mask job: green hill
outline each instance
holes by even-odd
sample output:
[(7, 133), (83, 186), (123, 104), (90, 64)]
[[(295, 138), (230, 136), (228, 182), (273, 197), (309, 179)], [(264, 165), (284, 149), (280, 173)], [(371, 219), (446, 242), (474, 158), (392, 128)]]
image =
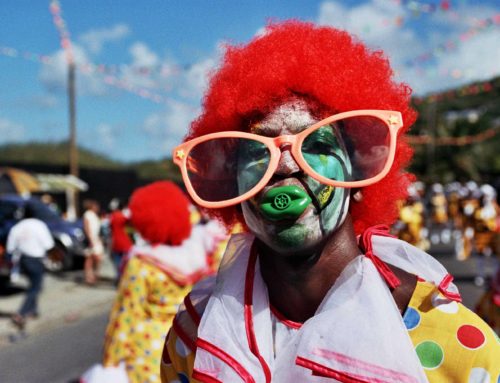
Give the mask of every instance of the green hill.
[[(114, 160), (102, 154), (83, 148), (78, 148), (79, 166), (83, 168), (110, 169), (134, 169), (137, 173), (138, 177), (144, 180), (150, 181), (154, 180), (169, 179), (179, 183), (180, 180), (180, 174), (177, 168), (170, 159), (166, 159), (157, 161), (144, 161), (132, 163), (126, 163)], [(68, 165), (68, 142), (45, 143), (39, 142), (30, 142), (21, 144), (9, 144), (0, 146), (0, 163), (29, 163), (56, 165)]]

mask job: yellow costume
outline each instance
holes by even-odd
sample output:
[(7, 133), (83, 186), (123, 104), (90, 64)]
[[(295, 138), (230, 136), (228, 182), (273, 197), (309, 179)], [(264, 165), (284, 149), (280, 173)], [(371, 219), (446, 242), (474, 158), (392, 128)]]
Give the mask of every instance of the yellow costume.
[(121, 361), (125, 362), (127, 372), (130, 382), (160, 382), (157, 371), (159, 367), (162, 347), (166, 334), (170, 327), (178, 306), (190, 289), (192, 285), (180, 285), (162, 270), (144, 258), (133, 257), (128, 262), (121, 280), (120, 287), (111, 312), (106, 332), (104, 362), (105, 367), (118, 365)]

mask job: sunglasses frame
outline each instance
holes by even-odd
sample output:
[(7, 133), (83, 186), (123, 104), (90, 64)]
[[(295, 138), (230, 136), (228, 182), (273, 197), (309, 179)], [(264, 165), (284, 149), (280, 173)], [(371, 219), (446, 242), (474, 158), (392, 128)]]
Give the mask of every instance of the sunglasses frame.
[[(274, 137), (268, 137), (246, 132), (236, 131), (229, 131), (213, 133), (198, 137), (183, 143), (174, 148), (172, 154), (173, 161), (180, 168), (183, 180), (189, 194), (198, 205), (207, 208), (222, 208), (238, 204), (256, 195), (270, 181), (278, 166), (282, 152), (281, 147), (290, 145), (290, 152), (298, 165), (304, 172), (321, 183), (334, 187), (357, 188), (368, 186), (377, 182), (387, 175), (394, 161), (396, 147), (397, 133), (403, 126), (402, 116), (400, 112), (387, 110), (356, 110), (335, 114), (317, 122), (295, 135), (285, 135)], [(331, 180), (316, 173), (305, 160), (301, 152), (302, 143), (307, 136), (315, 130), (325, 125), (330, 124), (336, 121), (357, 116), (370, 116), (378, 118), (385, 123), (389, 130), (390, 137), (388, 157), (383, 168), (377, 175), (365, 180), (355, 181), (343, 181)], [(270, 155), (268, 168), (259, 182), (247, 192), (237, 197), (228, 200), (215, 202), (202, 200), (195, 191), (188, 176), (187, 159), (192, 148), (198, 144), (216, 138), (248, 138), (262, 143), (269, 149)]]

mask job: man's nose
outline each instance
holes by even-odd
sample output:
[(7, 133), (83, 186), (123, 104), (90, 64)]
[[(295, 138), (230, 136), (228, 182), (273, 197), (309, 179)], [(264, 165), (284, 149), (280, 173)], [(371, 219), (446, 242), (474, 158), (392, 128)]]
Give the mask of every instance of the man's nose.
[(293, 157), (290, 151), (290, 147), (286, 146), (281, 148), (281, 154), (280, 158), (275, 174), (278, 174), (284, 176), (295, 173), (299, 172), (301, 170), (299, 166)]

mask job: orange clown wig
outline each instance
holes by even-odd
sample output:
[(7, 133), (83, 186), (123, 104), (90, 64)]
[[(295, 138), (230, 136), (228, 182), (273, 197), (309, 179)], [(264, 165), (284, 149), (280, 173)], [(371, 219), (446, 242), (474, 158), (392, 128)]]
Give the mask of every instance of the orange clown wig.
[[(319, 119), (337, 113), (361, 109), (380, 109), (401, 111), (405, 127), (399, 133), (394, 163), (388, 175), (379, 182), (362, 190), (363, 197), (361, 201), (352, 201), (350, 209), (356, 233), (376, 224), (392, 224), (397, 217), (396, 201), (406, 197), (407, 188), (413, 177), (401, 170), (411, 159), (412, 151), (402, 136), (416, 119), (416, 113), (409, 105), (411, 90), (406, 84), (395, 83), (392, 79), (393, 72), (382, 51), (372, 51), (346, 32), (329, 27), (318, 27), (311, 23), (290, 20), (268, 26), (264, 35), (256, 37), (247, 45), (227, 47), (221, 66), (213, 75), (203, 102), (203, 112), (192, 124), (186, 140), (210, 133), (231, 130), (247, 131), (253, 123), (257, 122), (276, 107), (291, 100), (299, 98), (306, 100), (312, 112)], [(220, 218), (229, 226), (243, 220), (240, 210), (235, 206), (207, 212)]]

